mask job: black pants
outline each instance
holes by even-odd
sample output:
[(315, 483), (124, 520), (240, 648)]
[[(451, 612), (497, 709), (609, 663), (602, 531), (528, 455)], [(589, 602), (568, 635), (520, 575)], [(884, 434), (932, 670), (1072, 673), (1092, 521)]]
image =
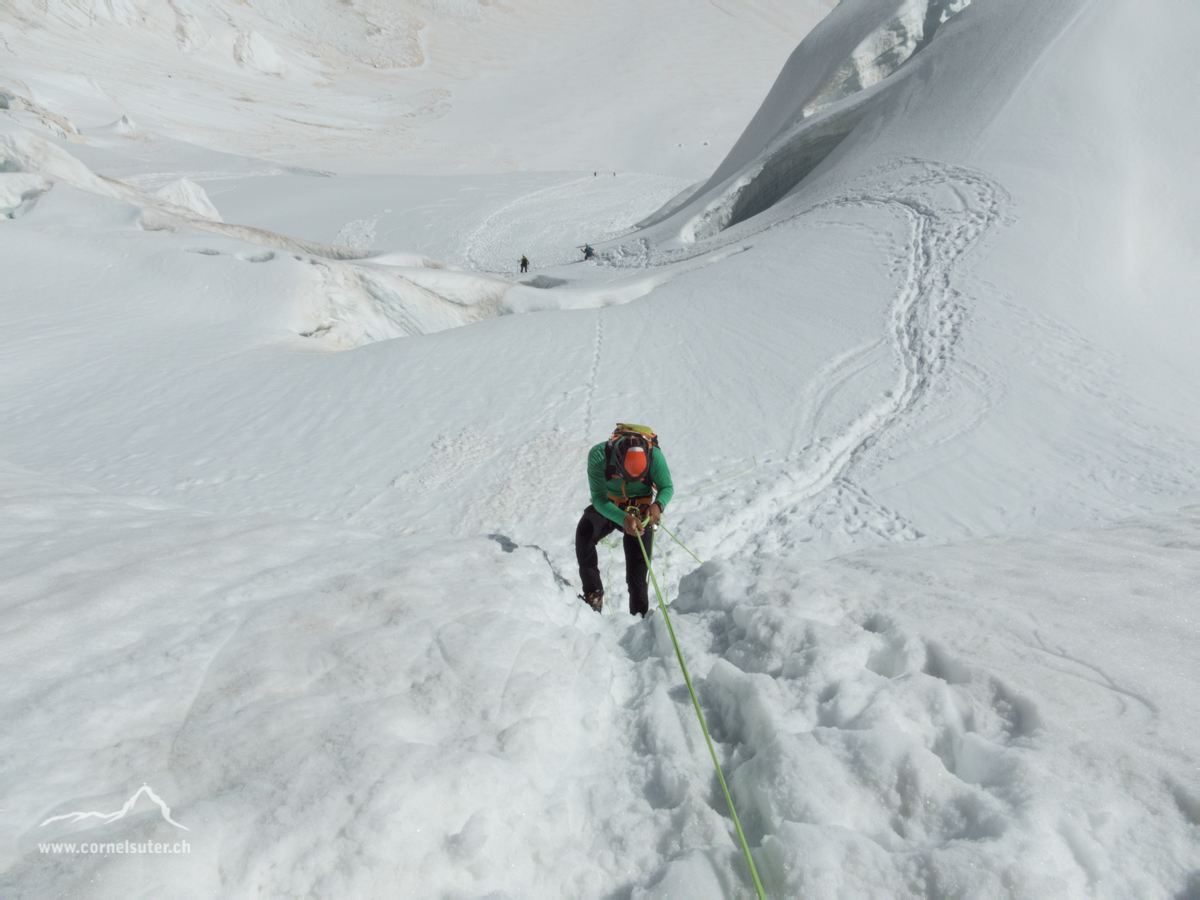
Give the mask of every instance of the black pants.
[[(584, 593), (591, 593), (603, 590), (603, 583), (599, 572), (596, 543), (620, 527), (590, 505), (585, 510), (577, 526), (575, 540), (577, 557)], [(626, 579), (630, 600), (630, 613), (644, 616), (648, 610), (647, 566), (637, 537), (626, 534), (623, 538), (623, 547), (626, 564)], [(652, 552), (653, 530), (647, 526), (641, 539), (648, 557)]]

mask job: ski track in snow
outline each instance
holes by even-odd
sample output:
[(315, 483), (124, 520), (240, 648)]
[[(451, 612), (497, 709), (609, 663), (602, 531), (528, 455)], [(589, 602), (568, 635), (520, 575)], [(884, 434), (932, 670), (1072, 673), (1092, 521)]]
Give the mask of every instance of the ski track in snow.
[(1035, 630), (1033, 636), (1037, 643), (1034, 649), (1068, 663), (1076, 670), (1059, 666), (1052, 666), (1055, 670), (1075, 677), (1116, 696), (1119, 707), (1118, 714), (1123, 717), (1129, 713), (1129, 700), (1135, 701), (1148, 715), (1148, 719), (1158, 719), (1159, 711), (1155, 703), (1137, 692), (1124, 688), (1115, 681), (1100, 667), (1069, 653), (1064, 649), (1047, 646), (1039, 632)]
[[(787, 215), (764, 216), (765, 221), (750, 231), (735, 227), (716, 246), (727, 246), (790, 222), (831, 211), (861, 208), (899, 217), (909, 233), (904, 249), (893, 262), (901, 281), (887, 314), (884, 341), (899, 371), (895, 385), (836, 432), (817, 436), (806, 448), (776, 463), (781, 473), (739, 509), (708, 517), (703, 512), (715, 504), (727, 507), (732, 497), (727, 493), (700, 499), (695, 519), (699, 536), (709, 555), (785, 550), (822, 529), (854, 534), (867, 529), (885, 540), (911, 540), (922, 536), (899, 512), (885, 508), (854, 482), (855, 471), (873, 455), (885, 454), (893, 434), (907, 427), (935, 392), (936, 381), (945, 373), (961, 335), (966, 308), (951, 279), (960, 262), (1005, 216), (1007, 193), (983, 174), (961, 167), (914, 159), (905, 160), (864, 176), (860, 186)], [(858, 347), (828, 363), (805, 389), (814, 425), (834, 394), (858, 375), (876, 365), (879, 342)], [(682, 251), (658, 252), (641, 240), (603, 252), (605, 263), (618, 266), (664, 265), (715, 250), (713, 240)], [(977, 414), (954, 433), (967, 431), (981, 420)], [(985, 383), (987, 374), (972, 370), (971, 380)]]

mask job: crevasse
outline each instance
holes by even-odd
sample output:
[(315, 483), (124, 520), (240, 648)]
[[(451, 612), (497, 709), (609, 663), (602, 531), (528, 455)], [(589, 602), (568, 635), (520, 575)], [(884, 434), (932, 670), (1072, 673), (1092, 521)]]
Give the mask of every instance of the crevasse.
[(848, 57), (814, 92), (801, 108), (802, 120), (773, 144), (758, 160), (729, 182), (727, 189), (681, 230), (684, 240), (702, 240), (768, 209), (786, 195), (833, 152), (868, 113), (872, 102), (850, 103), (843, 110), (824, 116), (818, 115), (838, 103), (883, 82), (928, 45), (941, 25), (970, 4), (970, 0), (906, 0), (894, 15), (860, 41)]

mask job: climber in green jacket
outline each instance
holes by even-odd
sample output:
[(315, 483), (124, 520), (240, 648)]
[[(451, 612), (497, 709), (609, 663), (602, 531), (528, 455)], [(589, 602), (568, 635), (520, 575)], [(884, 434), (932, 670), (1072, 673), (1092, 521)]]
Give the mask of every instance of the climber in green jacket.
[[(630, 613), (645, 616), (648, 610), (647, 571), (646, 559), (652, 552), (653, 532), (673, 494), (671, 475), (655, 434), (649, 427), (619, 423), (611, 438), (594, 446), (589, 453), (587, 466), (591, 503), (585, 510), (576, 530), (576, 550), (583, 590), (580, 598), (598, 612), (602, 608), (604, 592), (598, 566), (596, 544), (618, 527), (622, 528)], [(645, 547), (645, 558), (638, 539)]]

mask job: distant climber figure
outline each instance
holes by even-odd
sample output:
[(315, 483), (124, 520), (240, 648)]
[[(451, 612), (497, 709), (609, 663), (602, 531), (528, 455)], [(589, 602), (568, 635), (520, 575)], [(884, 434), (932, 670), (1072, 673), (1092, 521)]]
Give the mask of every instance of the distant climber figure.
[(585, 244), (584, 248), (582, 250), (584, 257), (584, 261), (589, 260), (595, 257), (594, 249), (589, 244)]
[(577, 526), (575, 539), (577, 558), (583, 590), (580, 598), (598, 613), (602, 609), (604, 592), (598, 565), (596, 543), (620, 526), (625, 534), (623, 539), (630, 614), (645, 616), (648, 610), (647, 573), (646, 559), (652, 552), (653, 532), (673, 493), (671, 476), (656, 436), (649, 427), (619, 423), (610, 439), (593, 447), (588, 453), (587, 470), (591, 500)]
[(529, 265), (529, 259), (525, 256), (523, 254), (519, 261), (521, 273), (527, 273)]

